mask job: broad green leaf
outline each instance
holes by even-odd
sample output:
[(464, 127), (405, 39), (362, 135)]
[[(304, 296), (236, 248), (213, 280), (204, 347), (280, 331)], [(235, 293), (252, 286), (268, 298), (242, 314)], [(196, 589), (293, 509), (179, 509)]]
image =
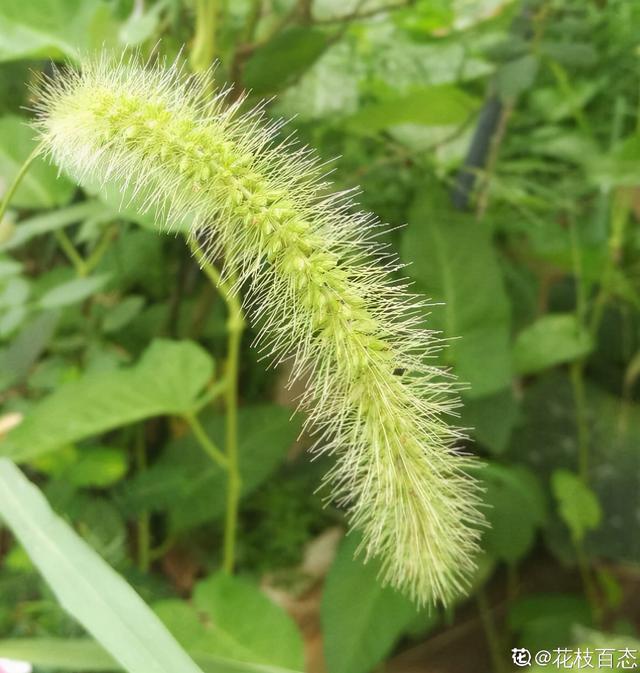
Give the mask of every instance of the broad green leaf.
[(197, 344), (188, 341), (174, 342), (167, 340), (155, 340), (136, 365), (125, 369), (91, 373), (65, 385), (30, 408), (23, 421), (0, 445), (0, 454), (22, 461), (30, 459), (69, 444), (148, 417), (171, 414), (178, 415), (192, 413), (196, 407), (198, 395), (212, 376), (213, 361)]
[(477, 398), (473, 397), (469, 398), (463, 397), (460, 425), (469, 429), (470, 435), (494, 454), (504, 453), (508, 445), (510, 437), (518, 419), (518, 405), (511, 390), (506, 389), (490, 395)]
[(590, 157), (589, 171), (592, 182), (608, 189), (617, 186), (636, 186), (640, 178), (640, 134), (634, 134), (622, 140), (606, 155), (596, 154)]
[(22, 271), (23, 265), (19, 262), (10, 258), (0, 258), (0, 279), (4, 280), (4, 279), (19, 275)]
[(300, 634), (293, 620), (254, 585), (245, 580), (220, 572), (196, 584), (192, 599), (195, 609), (204, 616), (208, 627), (204, 632), (206, 637), (200, 640), (196, 649), (216, 655), (237, 660), (300, 669), (304, 667), (303, 645)]
[(297, 120), (315, 120), (354, 113), (358, 110), (360, 65), (353, 57), (352, 47), (342, 40), (328, 47), (319, 60), (293, 85), (280, 93), (274, 104), (273, 113), (286, 118), (295, 116)]
[(87, 176), (82, 179), (82, 187), (87, 193), (103, 202), (105, 208), (125, 219), (153, 232), (163, 231), (171, 233), (187, 233), (192, 230), (193, 214), (189, 213), (168, 223), (158, 216), (153, 207), (149, 205), (149, 198), (152, 194), (152, 189), (138, 189), (136, 185), (121, 186), (112, 181), (103, 185), (97, 179)]
[(343, 540), (326, 580), (322, 597), (321, 617), (324, 639), (324, 650), (328, 673), (368, 673), (386, 656), (398, 639), (415, 620), (418, 614), (415, 607), (408, 598), (388, 587), (383, 588), (377, 578), (379, 566), (374, 560), (364, 564), (354, 557), (359, 541), (356, 535), (352, 534)]
[(0, 309), (7, 309), (25, 304), (30, 294), (30, 283), (21, 277), (12, 277), (5, 283), (1, 285), (0, 296)]
[(446, 33), (452, 28), (456, 17), (456, 11), (450, 2), (440, 2), (424, 1), (422, 2), (414, 2), (411, 7), (402, 11), (402, 7), (394, 16), (395, 21), (398, 26), (412, 34), (419, 40), (439, 32)]
[(130, 673), (200, 673), (200, 670), (180, 647), (158, 619), (131, 587), (84, 542), (78, 536), (69, 525), (55, 515), (40, 492), (10, 460), (0, 458), (0, 514), (11, 529), (49, 585), (63, 608), (73, 617)]
[[(89, 673), (100, 673), (121, 670), (117, 662), (96, 642), (87, 638), (62, 639), (58, 638), (18, 638), (7, 640), (0, 640), (0, 657), (21, 661), (28, 661), (35, 666), (63, 671), (81, 671)], [(190, 651), (190, 655), (198, 664), (204, 673), (298, 673), (292, 670), (279, 667), (235, 661), (202, 652)]]
[(581, 326), (574, 314), (549, 314), (541, 318), (518, 334), (514, 345), (513, 356), (515, 369), (520, 374), (532, 374), (557, 365), (575, 360), (589, 354), (593, 348), (593, 342), (587, 330)]
[[(147, 510), (168, 510), (171, 529), (185, 530), (217, 517), (224, 513), (226, 477), (202, 450), (191, 435), (171, 442), (159, 460), (149, 469), (124, 484), (122, 496), (124, 506), (130, 511), (137, 512)], [(239, 461), (243, 495), (249, 494), (272, 473), (281, 462), (294, 441), (300, 429), (300, 419), (291, 419), (291, 410), (275, 405), (257, 405), (239, 409)], [(203, 421), (208, 434), (218, 446), (224, 446), (224, 417), (216, 416)]]
[[(631, 562), (640, 557), (640, 539), (634, 535), (621, 535), (620, 530), (633, 530), (637, 523), (635, 515), (639, 503), (638, 474), (639, 459), (637, 438), (640, 434), (640, 405), (632, 403), (621, 404), (620, 397), (605, 391), (586, 380), (585, 391), (587, 436), (589, 457), (589, 486), (595, 493), (602, 509), (602, 524), (590, 533), (585, 541), (585, 550), (590, 556)], [(562, 468), (574, 471), (579, 459), (574, 391), (568, 373), (561, 370), (553, 370), (526, 388), (522, 408), (521, 421), (514, 431), (508, 455), (514, 460), (529, 465), (547, 484), (555, 470)], [(546, 544), (564, 562), (569, 563), (575, 560), (575, 549), (564, 522), (555, 517), (550, 520), (545, 533)], [(605, 354), (599, 356), (600, 365), (606, 373), (612, 367), (601, 362)]]
[(103, 0), (30, 0), (26, 2), (19, 0), (3, 0), (0, 4), (0, 62), (28, 58), (52, 58), (56, 59), (67, 58), (78, 60), (81, 54), (90, 48), (97, 48), (112, 40), (114, 28), (111, 5)]
[(0, 337), (5, 338), (17, 329), (21, 325), (28, 314), (27, 308), (23, 305), (18, 305), (3, 311), (3, 313), (0, 317)]
[(0, 354), (0, 388), (4, 388), (26, 377), (30, 369), (48, 344), (54, 333), (59, 319), (59, 314), (55, 311), (47, 311), (41, 313), (28, 322), (13, 339), (11, 345), (5, 351)]
[(102, 488), (112, 485), (125, 476), (128, 468), (127, 456), (123, 450), (106, 447), (93, 447), (79, 452), (71, 464), (62, 472), (62, 476), (75, 486), (82, 487), (98, 487)]
[(53, 309), (58, 308), (83, 301), (95, 293), (105, 285), (109, 278), (107, 275), (97, 275), (92, 277), (76, 278), (61, 284), (49, 290), (40, 298), (38, 302), (41, 307), (45, 309)]
[(402, 240), (401, 253), (404, 261), (411, 263), (408, 273), (419, 282), (420, 289), (435, 302), (444, 302), (444, 306), (433, 308), (426, 319), (428, 327), (442, 329), (445, 337), (452, 339), (443, 355), (452, 363), (460, 379), (469, 384), (468, 397), (481, 397), (502, 391), (511, 383), (511, 361), (509, 349), (510, 309), (496, 253), (492, 246), (490, 231), (473, 218), (461, 215), (446, 205), (444, 196), (428, 187), (411, 208), (408, 228)]
[(295, 27), (284, 31), (279, 34), (266, 44), (255, 51), (246, 64), (243, 77), (245, 86), (258, 94), (263, 94), (277, 91), (293, 81), (312, 65), (323, 52), (327, 45), (327, 36), (321, 30), (307, 27)]
[(137, 11), (136, 7), (125, 23), (123, 23), (119, 30), (119, 35), (121, 42), (127, 45), (138, 45), (150, 38), (156, 33), (160, 24), (162, 13), (170, 3), (171, 0), (158, 0), (155, 4), (151, 5), (146, 11)]
[[(23, 208), (50, 208), (63, 205), (69, 201), (75, 188), (73, 184), (64, 178), (58, 178), (57, 169), (39, 157), (32, 164), (22, 180), (11, 201), (11, 206)], [(36, 146), (35, 131), (28, 127), (26, 119), (15, 116), (0, 117), (0, 196), (8, 189), (25, 161)], [(2, 4), (0, 8), (0, 41), (2, 32)]]
[(401, 95), (395, 98), (367, 106), (345, 121), (348, 130), (358, 133), (374, 133), (395, 125), (410, 123), (431, 126), (442, 126), (459, 124), (469, 117), (478, 107), (477, 100), (455, 86), (449, 85), (436, 85), (415, 90), (410, 93)]
[(598, 527), (602, 519), (602, 510), (596, 494), (575, 474), (567, 470), (560, 469), (553, 472), (551, 479), (552, 490), (557, 501), (561, 517), (568, 527), (574, 540), (579, 541), (583, 540), (587, 532)]
[(566, 645), (570, 640), (572, 632), (577, 625), (590, 625), (592, 620), (590, 607), (587, 600), (583, 596), (555, 593), (549, 594), (528, 595), (519, 599), (510, 607), (507, 618), (509, 627), (517, 636), (517, 643), (534, 651), (545, 649), (551, 650), (555, 647)]
[(579, 42), (564, 38), (558, 41), (541, 40), (539, 47), (540, 53), (549, 59), (551, 59), (564, 66), (576, 68), (591, 68), (597, 63), (599, 56), (598, 52), (594, 44), (590, 41), (583, 41)]
[(132, 228), (121, 233), (105, 254), (96, 270), (99, 273), (107, 273), (111, 275), (112, 279), (109, 287), (125, 293), (129, 288), (143, 289), (154, 298), (165, 299), (167, 295), (168, 287), (171, 281), (165, 267), (168, 261), (164, 254), (163, 249), (165, 244), (164, 237), (159, 235), (157, 231), (150, 231), (139, 228)]
[(0, 245), (0, 251), (9, 250), (19, 247), (35, 237), (47, 233), (57, 230), (78, 222), (94, 217), (102, 220), (106, 220), (114, 216), (114, 212), (98, 201), (89, 200), (78, 204), (71, 205), (64, 208), (36, 216), (20, 221), (11, 236)]
[(484, 464), (478, 475), (485, 489), (483, 500), (488, 505), (484, 512), (490, 525), (483, 532), (483, 548), (495, 558), (513, 564), (526, 555), (533, 545), (536, 532), (546, 519), (546, 505), (541, 486), (532, 471), (520, 466), (508, 467), (493, 463)]
[(69, 445), (57, 451), (44, 454), (29, 462), (35, 469), (75, 487), (108, 487), (124, 477), (128, 469), (127, 453), (121, 449), (104, 446), (90, 446), (80, 449), (73, 445)]
[(45, 494), (52, 508), (65, 520), (72, 523), (80, 535), (104, 561), (114, 566), (128, 567), (127, 531), (126, 522), (118, 509), (110, 499), (91, 493), (80, 491), (71, 482), (61, 478), (47, 481)]
[(496, 85), (499, 93), (506, 98), (513, 98), (524, 92), (532, 86), (536, 78), (539, 67), (539, 61), (538, 57), (532, 54), (527, 54), (505, 64), (498, 69), (496, 80)]
[(118, 331), (128, 324), (131, 320), (137, 316), (143, 308), (145, 303), (144, 297), (138, 296), (131, 296), (122, 300), (105, 314), (102, 325), (104, 332), (109, 333)]

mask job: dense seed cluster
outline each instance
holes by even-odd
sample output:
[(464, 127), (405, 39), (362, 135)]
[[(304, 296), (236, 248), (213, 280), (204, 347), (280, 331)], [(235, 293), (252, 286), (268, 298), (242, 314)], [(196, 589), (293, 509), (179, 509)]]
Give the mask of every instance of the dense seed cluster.
[(44, 85), (39, 106), (39, 129), (51, 159), (80, 182), (97, 179), (102, 185), (115, 184), (138, 209), (153, 211), (161, 227), (187, 222), (210, 258), (225, 255), (225, 274), (230, 268), (245, 291), (248, 313), (260, 327), (259, 346), (277, 360), (291, 357), (293, 378), (304, 377), (309, 383), (301, 404), (308, 412), (308, 426), (318, 434), (316, 450), (336, 453), (336, 464), (326, 477), (338, 502), (348, 509), (352, 524), (363, 531), (363, 555), (381, 558), (381, 579), (409, 593), (419, 603), (448, 602), (466, 587), (473, 565), (480, 523), (477, 485), (467, 473), (470, 461), (453, 449), (460, 436), (442, 417), (457, 404), (448, 375), (428, 362), (440, 345), (433, 334), (420, 328), (424, 304), (390, 275), (398, 266), (377, 241), (381, 228), (372, 216), (354, 211), (350, 193), (328, 194), (322, 166), (308, 151), (275, 139), (282, 124), (266, 122), (260, 110), (240, 113), (241, 101), (229, 105), (223, 92), (213, 100), (206, 97), (202, 80), (184, 77), (177, 67), (147, 67), (136, 62), (115, 64), (101, 59), (88, 62), (81, 73), (70, 72)]

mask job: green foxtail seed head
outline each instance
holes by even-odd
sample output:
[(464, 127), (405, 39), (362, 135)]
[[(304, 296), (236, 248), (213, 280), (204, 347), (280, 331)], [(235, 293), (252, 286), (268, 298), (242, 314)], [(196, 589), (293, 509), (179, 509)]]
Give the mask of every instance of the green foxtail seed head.
[(291, 359), (293, 378), (303, 376), (309, 383), (300, 404), (309, 412), (307, 424), (318, 434), (315, 450), (335, 454), (336, 463), (326, 478), (338, 503), (348, 509), (352, 525), (363, 531), (361, 554), (381, 559), (381, 580), (409, 593), (418, 604), (449, 601), (467, 588), (482, 521), (477, 484), (467, 473), (472, 461), (454, 450), (461, 434), (442, 419), (458, 404), (450, 376), (428, 362), (440, 346), (434, 334), (419, 328), (424, 302), (407, 292), (406, 284), (391, 277), (399, 265), (379, 242), (380, 224), (370, 215), (354, 211), (350, 193), (328, 194), (322, 166), (309, 151), (275, 139), (282, 123), (266, 122), (260, 109), (241, 114), (239, 101), (230, 103), (223, 92), (213, 99), (205, 94), (204, 79), (184, 76), (178, 67), (146, 66), (138, 62), (116, 64), (104, 57), (87, 62), (81, 73), (68, 72), (44, 84), (38, 108), (38, 128), (52, 161), (77, 180), (117, 186), (140, 211), (152, 211), (161, 227), (191, 221), (191, 232), (210, 260), (224, 252), (223, 276), (233, 269), (237, 286), (244, 287), (249, 316), (261, 326), (257, 341), (267, 356)]

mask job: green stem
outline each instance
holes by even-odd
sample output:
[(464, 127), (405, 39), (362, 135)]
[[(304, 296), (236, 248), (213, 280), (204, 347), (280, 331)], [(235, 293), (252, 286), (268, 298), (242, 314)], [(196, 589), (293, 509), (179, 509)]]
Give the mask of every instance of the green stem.
[(585, 486), (588, 482), (589, 458), (589, 431), (587, 421), (587, 406), (584, 382), (584, 365), (580, 360), (571, 364), (570, 372), (576, 415), (576, 420), (578, 439), (578, 473)]
[(104, 232), (101, 239), (84, 263), (84, 269), (86, 275), (96, 268), (115, 237), (117, 232), (117, 226), (114, 225), (107, 228)]
[(196, 0), (196, 23), (195, 34), (190, 56), (191, 67), (194, 72), (204, 72), (213, 64), (216, 54), (216, 41), (218, 10), (218, 2), (215, 0)]
[(238, 462), (238, 383), (240, 348), (245, 322), (241, 304), (237, 295), (233, 290), (233, 282), (224, 282), (218, 269), (207, 260), (198, 246), (196, 241), (192, 239), (190, 243), (191, 250), (203, 271), (214, 285), (226, 303), (228, 312), (227, 331), (227, 351), (225, 371), (226, 389), (224, 390), (226, 434), (225, 450), (227, 471), (227, 491), (224, 542), (224, 570), (229, 573), (233, 572), (235, 560), (235, 545), (237, 529), (238, 509), (241, 490), (241, 481)]
[(87, 275), (87, 271), (84, 260), (78, 252), (70, 239), (64, 230), (60, 229), (54, 232), (54, 235), (61, 248), (75, 269), (78, 276), (83, 277)]
[(207, 389), (204, 394), (200, 396), (194, 406), (196, 413), (200, 411), (203, 408), (225, 392), (227, 388), (227, 383), (225, 379), (222, 379), (211, 384)]
[(587, 300), (582, 261), (580, 238), (576, 224), (574, 214), (569, 214), (569, 229), (573, 270), (576, 288), (576, 316), (581, 326), (585, 323), (587, 308)]
[(584, 548), (582, 541), (574, 539), (574, 547), (579, 570), (587, 599), (589, 604), (593, 620), (596, 625), (600, 625), (602, 618), (602, 612), (599, 604), (598, 595), (591, 572), (589, 561)]
[(253, 40), (262, 12), (262, 0), (252, 0), (246, 19), (243, 31), (243, 43), (249, 43)]
[[(150, 565), (150, 548), (151, 544), (150, 521), (150, 516), (147, 510), (141, 512), (138, 518), (137, 529), (137, 541), (138, 561), (139, 569), (144, 573), (148, 572)], [(147, 464), (146, 454), (143, 431), (143, 427), (141, 425), (137, 431), (135, 449), (136, 468), (138, 473), (142, 473), (146, 470)]]
[(495, 624), (490, 606), (483, 588), (480, 588), (476, 593), (476, 601), (488, 646), (493, 669), (494, 673), (507, 673), (504, 657), (504, 652), (499, 634)]
[(207, 434), (198, 418), (193, 414), (185, 414), (183, 417), (190, 427), (196, 439), (207, 454), (211, 457), (213, 461), (223, 469), (228, 469), (228, 461), (226, 457), (214, 444)]
[[(578, 442), (578, 472), (582, 481), (586, 485), (588, 481), (589, 453), (589, 430), (587, 420), (587, 405), (584, 382), (584, 359), (570, 363), (570, 375), (573, 393)], [(576, 287), (576, 318), (581, 327), (585, 326), (587, 307), (587, 302), (583, 274), (580, 240), (574, 216), (570, 215), (569, 225), (573, 270)]]
[(238, 508), (241, 488), (241, 482), (238, 463), (238, 421), (237, 417), (238, 401), (238, 381), (240, 346), (244, 327), (244, 320), (241, 314), (230, 314), (228, 324), (228, 349), (225, 375), (228, 383), (225, 395), (226, 417), (226, 453), (229, 465), (225, 527), (224, 554), (224, 567), (227, 572), (232, 573), (234, 567), (235, 547)]
[(25, 175), (33, 162), (41, 152), (44, 143), (39, 143), (35, 149), (31, 153), (22, 165), (13, 182), (8, 189), (0, 202), (0, 221), (1, 221), (11, 200)]

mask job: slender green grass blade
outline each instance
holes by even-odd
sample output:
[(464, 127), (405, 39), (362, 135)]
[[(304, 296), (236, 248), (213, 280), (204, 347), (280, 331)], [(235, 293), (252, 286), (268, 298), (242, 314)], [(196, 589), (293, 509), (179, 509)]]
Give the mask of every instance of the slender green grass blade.
[(132, 673), (203, 673), (182, 649), (156, 616), (129, 585), (109, 566), (62, 520), (54, 513), (41, 493), (9, 459), (0, 459), (0, 514), (14, 533), (52, 589), (64, 609), (78, 621), (125, 670)]

